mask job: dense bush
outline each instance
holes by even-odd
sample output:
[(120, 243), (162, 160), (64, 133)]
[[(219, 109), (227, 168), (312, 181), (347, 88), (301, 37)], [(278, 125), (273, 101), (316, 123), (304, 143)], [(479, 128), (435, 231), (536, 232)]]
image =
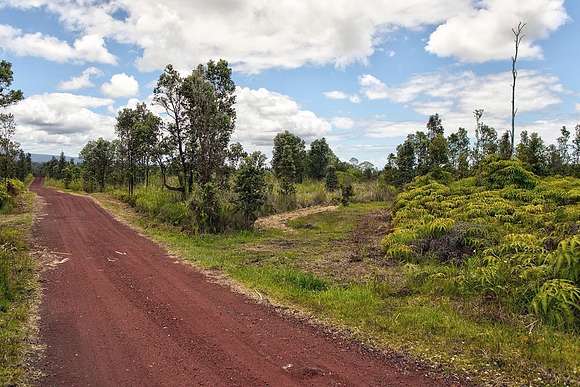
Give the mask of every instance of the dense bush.
[(26, 186), (23, 182), (15, 178), (11, 178), (4, 181), (0, 182), (0, 210), (8, 211), (14, 203), (14, 198), (26, 190)]
[(478, 177), (482, 184), (491, 189), (500, 189), (512, 185), (521, 188), (534, 188), (537, 182), (537, 178), (530, 171), (526, 170), (521, 162), (514, 160), (501, 160), (483, 164)]
[(555, 178), (539, 179), (523, 168), (518, 161), (499, 161), (484, 167), (478, 178), (466, 178), (450, 184), (443, 184), (427, 177), (417, 178), (396, 198), (393, 231), (382, 241), (387, 257), (409, 262), (410, 285), (419, 291), (443, 292), (453, 295), (482, 295), (508, 306), (516, 313), (534, 313), (549, 323), (563, 327), (577, 329), (580, 321), (579, 304), (580, 240), (578, 235), (580, 221), (579, 178)]

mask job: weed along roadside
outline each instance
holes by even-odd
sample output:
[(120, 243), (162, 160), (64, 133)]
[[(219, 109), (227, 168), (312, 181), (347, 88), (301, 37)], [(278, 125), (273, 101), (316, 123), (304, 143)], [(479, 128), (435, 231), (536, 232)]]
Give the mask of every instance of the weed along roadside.
[(23, 182), (14, 179), (9, 182), (9, 193), (2, 191), (8, 184), (0, 183), (0, 355), (0, 385), (23, 385), (32, 382), (37, 375), (29, 366), (29, 361), (37, 356), (36, 340), (37, 334), (36, 310), (39, 300), (39, 291), (38, 276), (39, 264), (31, 254), (29, 245), (30, 237), (30, 231), (34, 216), (35, 196), (26, 189), (33, 176), (29, 176)]

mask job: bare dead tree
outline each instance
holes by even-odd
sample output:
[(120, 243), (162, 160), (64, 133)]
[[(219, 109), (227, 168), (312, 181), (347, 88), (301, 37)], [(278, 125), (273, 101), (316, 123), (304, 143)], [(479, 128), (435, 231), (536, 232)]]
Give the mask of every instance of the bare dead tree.
[(513, 79), (512, 88), (511, 113), (511, 156), (513, 157), (514, 153), (515, 141), (515, 118), (517, 113), (517, 109), (515, 106), (515, 102), (516, 82), (518, 74), (516, 67), (519, 51), (520, 44), (524, 38), (523, 30), (525, 29), (527, 23), (519, 21), (517, 28), (511, 28), (514, 36), (515, 52), (511, 59), (512, 59), (512, 75)]
[(480, 133), (481, 123), (481, 119), (483, 116), (484, 110), (482, 109), (475, 109), (474, 111), (474, 115), (476, 120), (476, 124), (475, 133), (476, 140), (474, 152), (474, 160), (476, 164), (479, 163), (480, 159), (481, 152), (480, 150), (481, 144)]

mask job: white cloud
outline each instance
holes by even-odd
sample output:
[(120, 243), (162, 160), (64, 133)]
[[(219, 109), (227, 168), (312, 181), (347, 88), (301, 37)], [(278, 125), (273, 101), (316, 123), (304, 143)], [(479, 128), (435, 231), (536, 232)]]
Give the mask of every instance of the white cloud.
[(66, 93), (46, 93), (28, 97), (19, 103), (9, 108), (10, 112), (14, 114), (17, 127), (16, 140), (20, 142), (25, 150), (31, 152), (52, 152), (57, 153), (63, 150), (73, 155), (77, 153), (88, 140), (100, 137), (112, 137), (115, 121), (113, 117), (93, 111), (93, 109), (106, 108), (113, 105), (114, 100)]
[(576, 111), (579, 111), (580, 113), (580, 103), (576, 104)]
[(89, 62), (96, 62), (110, 64), (116, 64), (116, 59), (112, 54), (107, 51), (103, 38), (97, 35), (86, 35), (74, 41), (72, 46), (67, 43), (52, 36), (45, 35), (41, 33), (24, 33), (20, 30), (8, 25), (4, 25), (0, 24), (0, 48), (10, 52), (18, 56), (31, 56), (43, 58), (47, 60), (61, 63), (68, 62), (76, 62), (80, 63)]
[(128, 75), (124, 73), (120, 73), (112, 76), (109, 82), (104, 83), (101, 87), (101, 91), (107, 96), (112, 98), (127, 97), (132, 97), (138, 94), (139, 90), (139, 83), (132, 75)]
[(356, 95), (353, 95), (349, 96), (349, 101), (353, 103), (355, 103), (357, 104), (361, 102), (361, 100), (360, 96), (355, 94)]
[(72, 78), (66, 81), (61, 82), (58, 86), (59, 90), (76, 90), (95, 86), (91, 80), (91, 77), (96, 76), (102, 75), (102, 71), (94, 67), (89, 67), (82, 72), (79, 76), (72, 77)]
[(456, 15), (451, 17), (431, 34), (426, 48), (428, 52), (444, 57), (455, 57), (462, 61), (471, 62), (484, 62), (490, 60), (509, 59), (513, 54), (514, 47), (512, 29), (521, 21), (527, 23), (525, 30), (525, 37), (520, 48), (520, 54), (522, 58), (542, 58), (542, 50), (535, 42), (546, 37), (565, 23), (568, 19), (563, 0), (482, 0), (479, 5), (469, 12)]
[(288, 96), (262, 88), (256, 90), (244, 87), (238, 87), (236, 91), (237, 99), (236, 107), (237, 111), (237, 125), (233, 136), (234, 140), (253, 146), (271, 146), (273, 138), (277, 133), (287, 130), (309, 141), (317, 137), (321, 137), (330, 132), (331, 124), (311, 111), (302, 109), (297, 102)]
[(356, 94), (350, 95), (342, 91), (336, 90), (331, 91), (323, 92), (323, 94), (326, 98), (336, 100), (344, 100), (348, 99), (351, 103), (360, 103), (361, 101), (360, 97)]
[[(359, 78), (362, 93), (369, 99), (386, 99), (409, 106), (416, 112), (426, 117), (431, 114), (437, 113), (441, 114), (445, 125), (450, 132), (460, 127), (472, 128), (474, 124), (473, 109), (480, 108), (485, 110), (484, 121), (498, 130), (504, 130), (508, 127), (511, 110), (511, 73), (508, 72), (479, 76), (468, 70), (457, 74), (435, 73), (416, 75), (404, 84), (394, 87), (388, 86), (372, 75), (364, 75)], [(540, 112), (561, 102), (561, 97), (566, 91), (557, 77), (530, 70), (522, 70), (519, 74), (516, 104), (518, 108), (518, 127), (523, 128), (534, 123), (524, 119), (525, 113)], [(367, 125), (369, 135), (376, 137), (389, 137), (403, 135), (425, 127), (425, 122), (409, 122), (399, 123), (380, 120), (372, 125)], [(552, 139), (553, 127), (537, 125), (541, 132), (548, 140)]]
[(347, 99), (349, 95), (344, 92), (336, 90), (332, 90), (334, 91), (328, 91), (323, 93), (323, 94), (326, 98), (338, 100)]
[(331, 122), (332, 122), (332, 126), (338, 129), (352, 129), (354, 126), (354, 120), (348, 117), (334, 117)]
[[(331, 64), (342, 66), (355, 62), (365, 62), (384, 41), (388, 33), (399, 28), (416, 29), (428, 26), (439, 26), (429, 37), (426, 50), (440, 56), (452, 56), (464, 61), (481, 61), (510, 58), (512, 41), (510, 28), (520, 20), (528, 21), (527, 38), (522, 47), (522, 57), (539, 57), (542, 53), (537, 41), (546, 37), (561, 26), (568, 18), (562, 0), (451, 0), (442, 1), (422, 0), (371, 0), (355, 3), (350, 0), (336, 0), (330, 8), (327, 2), (314, 0), (265, 2), (260, 0), (237, 1), (169, 0), (162, 2), (154, 0), (129, 0), (106, 2), (62, 0), (0, 0), (0, 4), (21, 8), (44, 7), (58, 15), (62, 23), (73, 31), (115, 39), (121, 43), (133, 44), (142, 49), (142, 56), (136, 61), (141, 70), (157, 70), (172, 62), (177, 68), (189, 70), (198, 64), (213, 58), (226, 58), (236, 70), (253, 73), (270, 68), (296, 68), (308, 64)], [(121, 10), (128, 16), (121, 20), (112, 15)]]
[[(331, 64), (342, 66), (358, 61), (365, 62), (375, 51), (385, 34), (398, 27), (415, 28), (442, 23), (451, 16), (468, 11), (471, 7), (471, 0), (449, 0), (442, 2), (422, 0), (371, 0), (355, 3), (350, 0), (337, 0), (329, 7), (328, 2), (283, 0), (274, 2), (255, 0), (240, 2), (230, 0), (212, 1), (194, 0), (190, 1), (172, 0), (161, 2), (154, 0), (127, 0), (115, 2), (48, 0), (4, 0), (5, 4), (22, 8), (43, 6), (58, 15), (63, 24), (72, 30), (101, 35), (125, 43), (134, 44), (143, 50), (137, 64), (141, 70), (156, 70), (172, 62), (176, 68), (188, 69), (211, 58), (225, 57), (237, 70), (251, 73), (270, 68), (296, 68), (308, 64)], [(112, 14), (120, 10), (128, 15), (123, 20), (115, 19)]]

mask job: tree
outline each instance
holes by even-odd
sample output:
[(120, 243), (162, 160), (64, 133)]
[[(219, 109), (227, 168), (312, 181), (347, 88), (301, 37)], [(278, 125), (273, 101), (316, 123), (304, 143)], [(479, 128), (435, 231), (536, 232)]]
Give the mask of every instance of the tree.
[[(210, 61), (205, 65), (199, 65), (183, 82), (184, 112), (188, 120), (187, 135), (190, 146), (188, 149), (193, 168), (199, 184), (204, 185), (220, 175), (224, 169), (226, 157), (228, 156), (228, 147), (235, 125), (236, 118), (235, 101), (235, 84), (232, 78), (232, 70), (226, 61), (220, 59), (218, 62)], [(190, 185), (194, 176), (189, 176)]]
[(254, 152), (243, 159), (236, 177), (235, 190), (238, 197), (237, 206), (244, 216), (244, 222), (246, 227), (251, 227), (257, 218), (259, 210), (265, 202), (266, 194), (265, 165), (266, 157), (260, 152)]
[(430, 143), (430, 138), (423, 132), (419, 131), (413, 136), (414, 142), (414, 150), (416, 158), (416, 170), (414, 175), (423, 175), (429, 172), (431, 165), (431, 160), (429, 151)]
[(511, 112), (511, 156), (514, 152), (515, 142), (515, 118), (517, 113), (517, 109), (515, 106), (516, 82), (518, 73), (516, 67), (519, 51), (519, 47), (521, 43), (525, 36), (523, 32), (527, 24), (520, 21), (517, 27), (512, 29), (514, 37), (515, 49), (514, 55), (512, 57), (512, 76), (513, 80), (512, 87)]
[(291, 195), (295, 193), (296, 171), (294, 154), (294, 150), (291, 143), (286, 143), (278, 153), (277, 167), (275, 172), (280, 182), (282, 193), (287, 196)]
[(237, 142), (230, 145), (227, 157), (231, 168), (235, 170), (239, 167), (241, 162), (249, 155), (245, 152), (241, 143)]
[(325, 138), (321, 138), (313, 141), (310, 146), (307, 157), (308, 157), (308, 168), (310, 177), (318, 180), (322, 179), (325, 175), (327, 167), (331, 161), (334, 156), (332, 151), (327, 143)]
[(428, 133), (430, 139), (434, 139), (437, 135), (444, 135), (444, 130), (440, 116), (436, 112), (436, 114), (430, 116), (427, 125), (426, 125)]
[(114, 153), (112, 143), (100, 137), (99, 139), (88, 142), (81, 151), (80, 155), (83, 160), (85, 171), (85, 178), (89, 184), (94, 179), (97, 183), (101, 192), (105, 189), (107, 177), (113, 162)]
[(569, 146), (568, 141), (569, 143), (571, 132), (565, 127), (567, 126), (562, 126), (561, 131), (561, 135), (557, 139), (557, 149), (561, 160), (564, 167), (568, 166), (570, 162)]
[(64, 177), (64, 170), (67, 164), (66, 158), (64, 154), (65, 153), (61, 151), (61, 152), (58, 159), (57, 168), (57, 174), (55, 177), (58, 179), (63, 179)]
[(441, 168), (448, 164), (449, 160), (448, 153), (448, 145), (446, 139), (442, 133), (437, 133), (429, 143), (429, 171)]
[[(297, 136), (287, 131), (285, 131), (276, 135), (274, 139), (274, 145), (272, 157), (272, 168), (276, 176), (280, 178), (283, 177), (293, 184), (296, 183), (302, 182), (304, 176), (306, 153), (304, 140)], [(288, 175), (289, 166), (291, 163), (293, 172), (292, 176)]]
[(481, 154), (483, 158), (490, 156), (496, 155), (498, 151), (498, 146), (497, 133), (495, 129), (484, 124), (483, 123), (480, 127)]
[(521, 131), (521, 138), (517, 148), (517, 157), (523, 162), (529, 166), (529, 167), (535, 174), (542, 175), (546, 174), (547, 160), (546, 148), (540, 136), (534, 132), (529, 137), (527, 131)]
[(15, 160), (19, 152), (19, 144), (13, 141), (13, 137), (15, 129), (14, 118), (12, 114), (3, 112), (6, 108), (22, 100), (24, 96), (20, 90), (10, 89), (14, 79), (11, 63), (3, 60), (0, 63), (0, 177), (5, 179), (14, 176), (16, 171)]
[(120, 143), (120, 150), (124, 162), (126, 166), (126, 170), (129, 195), (133, 195), (134, 188), (137, 172), (137, 167), (144, 169), (146, 185), (148, 183), (150, 162), (154, 157), (154, 151), (161, 123), (159, 118), (149, 111), (144, 103), (137, 105), (134, 109), (126, 108), (119, 112), (115, 129)]
[(557, 146), (550, 144), (546, 149), (547, 160), (548, 166), (548, 174), (561, 174), (564, 170), (564, 165), (563, 161), (562, 156)]
[[(164, 109), (169, 119), (168, 125), (163, 126), (168, 136), (159, 140), (158, 148), (164, 152), (157, 152), (157, 158), (162, 174), (164, 186), (170, 190), (181, 191), (184, 198), (191, 191), (192, 181), (192, 169), (191, 162), (186, 155), (186, 148), (190, 147), (186, 133), (188, 122), (187, 117), (184, 113), (184, 103), (185, 99), (184, 95), (183, 86), (184, 81), (180, 74), (174, 69), (172, 65), (167, 65), (160, 77), (154, 90), (153, 102)], [(175, 187), (168, 185), (166, 181), (166, 164), (172, 165), (176, 164), (179, 186)]]
[(335, 166), (331, 164), (327, 168), (325, 179), (325, 186), (328, 191), (331, 192), (335, 191), (338, 187), (338, 179)]
[(457, 132), (451, 134), (448, 138), (449, 160), (458, 177), (466, 177), (469, 171), (469, 165), (468, 161), (470, 152), (470, 143), (467, 130), (463, 128), (459, 128)]
[(415, 135), (409, 134), (404, 142), (397, 146), (396, 153), (397, 151), (395, 164), (397, 172), (395, 181), (399, 186), (410, 182), (415, 177), (416, 169)]
[(572, 141), (572, 157), (575, 167), (576, 167), (580, 166), (580, 124), (577, 124), (575, 128), (575, 135), (573, 140)]
[(511, 143), (510, 132), (506, 130), (503, 134), (499, 142), (498, 147), (498, 154), (500, 158), (506, 160), (511, 158)]
[(480, 162), (481, 158), (481, 135), (480, 130), (482, 125), (481, 120), (483, 116), (484, 110), (482, 109), (475, 109), (474, 112), (474, 116), (476, 120), (475, 137), (475, 143), (472, 156), (474, 165), (476, 165)]

